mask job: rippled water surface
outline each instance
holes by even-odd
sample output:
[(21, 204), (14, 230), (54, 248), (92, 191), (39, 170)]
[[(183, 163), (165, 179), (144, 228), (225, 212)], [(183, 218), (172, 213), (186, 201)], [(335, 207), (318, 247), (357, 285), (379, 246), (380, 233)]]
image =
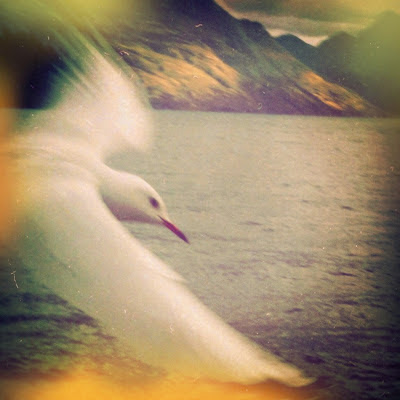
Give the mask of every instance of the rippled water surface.
[[(155, 147), (148, 155), (125, 155), (112, 163), (141, 175), (159, 191), (168, 205), (171, 217), (190, 239), (190, 247), (179, 241), (168, 232), (153, 226), (129, 226), (130, 231), (185, 277), (190, 288), (209, 306), (230, 323), (268, 349), (320, 379), (313, 398), (324, 399), (394, 399), (399, 397), (400, 336), (398, 307), (400, 263), (400, 120), (351, 119), (175, 112), (155, 112), (156, 122)], [(127, 357), (115, 341), (103, 333), (98, 323), (72, 307), (36, 282), (31, 282), (29, 287), (18, 288), (18, 275), (11, 275), (3, 269), (1, 307), (2, 375), (54, 374), (68, 368), (78, 356), (88, 367), (108, 371), (127, 364), (133, 379), (135, 374), (134, 362)], [(16, 290), (9, 289), (11, 278)]]

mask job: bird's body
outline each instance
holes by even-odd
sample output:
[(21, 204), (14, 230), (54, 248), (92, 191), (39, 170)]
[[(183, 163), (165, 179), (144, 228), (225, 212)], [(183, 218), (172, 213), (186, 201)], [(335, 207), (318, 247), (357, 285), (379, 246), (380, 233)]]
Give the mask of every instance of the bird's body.
[(165, 371), (186, 376), (245, 383), (256, 383), (271, 379), (293, 386), (301, 386), (311, 382), (299, 370), (260, 348), (228, 325), (204, 305), (187, 289), (181, 276), (146, 249), (127, 231), (120, 221), (128, 220), (164, 225), (186, 241), (185, 236), (170, 221), (163, 201), (153, 188), (139, 177), (111, 169), (105, 162), (110, 154), (129, 148), (142, 149), (148, 142), (147, 130), (150, 111), (139, 93), (135, 80), (109, 56), (97, 50), (91, 42), (81, 39), (80, 48), (84, 47), (84, 73), (73, 68), (62, 75), (54, 90), (61, 90), (65, 97), (55, 108), (38, 112), (27, 121), (2, 154), (14, 162), (19, 184), (16, 199), (17, 236), (16, 243), (17, 258), (36, 280), (91, 316), (100, 320), (107, 331), (125, 343), (138, 360)]

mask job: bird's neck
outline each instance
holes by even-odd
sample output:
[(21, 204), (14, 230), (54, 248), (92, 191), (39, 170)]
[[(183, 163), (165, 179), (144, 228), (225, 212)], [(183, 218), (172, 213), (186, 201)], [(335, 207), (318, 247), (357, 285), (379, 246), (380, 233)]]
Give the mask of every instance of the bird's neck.
[(106, 205), (119, 221), (126, 221), (151, 222), (146, 215), (140, 208), (140, 187), (142, 180), (138, 176), (106, 167), (102, 171), (99, 183), (99, 187), (100, 193)]

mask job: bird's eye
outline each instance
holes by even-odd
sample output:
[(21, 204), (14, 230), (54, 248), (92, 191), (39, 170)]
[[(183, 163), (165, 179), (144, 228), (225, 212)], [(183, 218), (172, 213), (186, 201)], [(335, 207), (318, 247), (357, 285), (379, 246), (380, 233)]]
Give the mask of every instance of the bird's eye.
[(160, 206), (159, 202), (153, 197), (149, 197), (149, 201), (152, 207), (158, 209)]

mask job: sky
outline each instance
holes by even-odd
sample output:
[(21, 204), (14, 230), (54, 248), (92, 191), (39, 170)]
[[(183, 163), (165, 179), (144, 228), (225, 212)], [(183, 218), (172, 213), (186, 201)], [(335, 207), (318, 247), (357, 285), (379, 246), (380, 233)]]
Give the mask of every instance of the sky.
[(294, 34), (310, 44), (316, 45), (336, 32), (343, 31), (355, 35), (361, 30), (371, 24), (378, 15), (388, 10), (394, 11), (400, 14), (400, 0), (215, 0), (237, 17), (244, 17), (261, 22), (272, 36), (277, 36), (288, 33)]
[[(343, 31), (354, 35), (362, 29), (370, 25), (379, 14), (390, 9), (400, 14), (400, 0), (214, 0), (237, 17), (244, 18), (261, 22), (272, 36), (277, 36), (288, 33), (294, 34), (312, 45), (316, 45), (336, 32)], [(70, 15), (86, 12), (106, 21), (114, 20), (109, 16), (116, 12), (119, 13), (126, 8), (125, 15), (131, 15), (129, 11), (132, 7), (143, 6), (148, 0), (101, 0), (101, 7), (98, 0), (68, 0)], [(53, 0), (16, 0), (4, 3), (0, 0), (0, 14), (5, 5), (9, 14), (18, 16), (21, 21), (21, 14), (28, 24), (36, 24), (37, 30), (47, 26), (47, 13), (43, 11), (43, 5), (57, 3)]]

